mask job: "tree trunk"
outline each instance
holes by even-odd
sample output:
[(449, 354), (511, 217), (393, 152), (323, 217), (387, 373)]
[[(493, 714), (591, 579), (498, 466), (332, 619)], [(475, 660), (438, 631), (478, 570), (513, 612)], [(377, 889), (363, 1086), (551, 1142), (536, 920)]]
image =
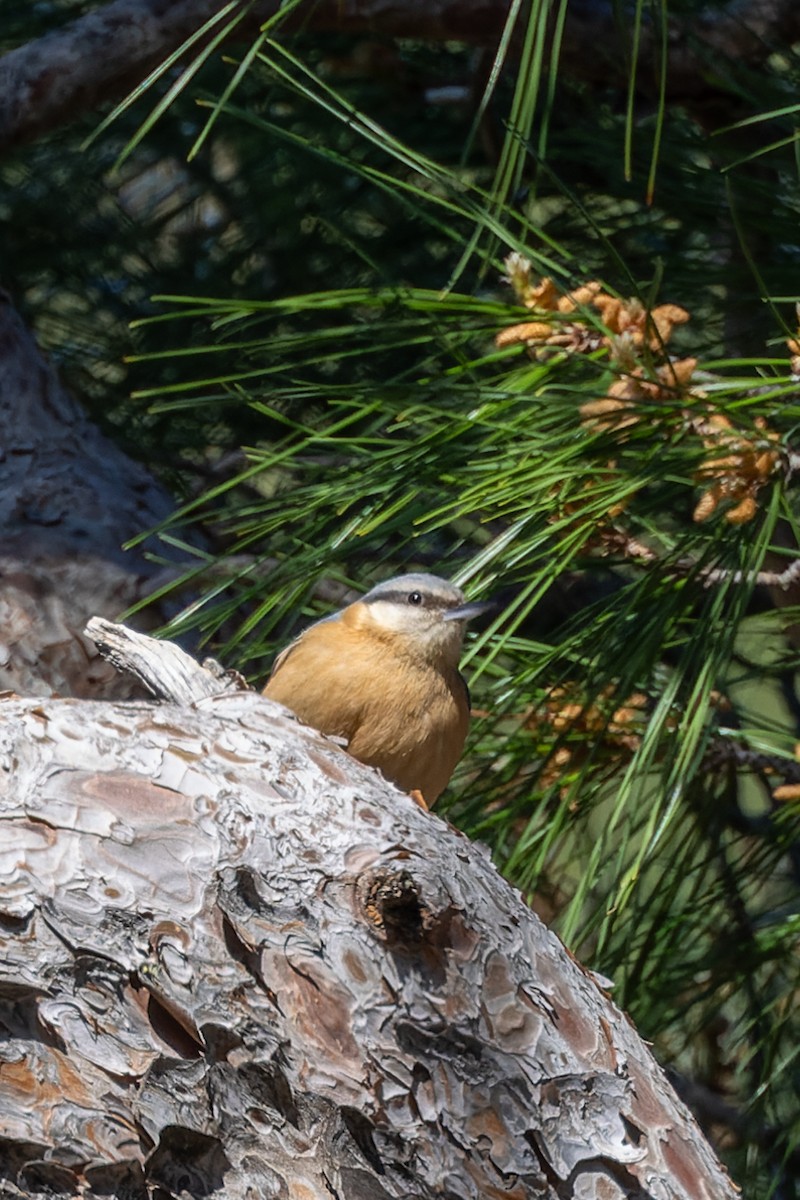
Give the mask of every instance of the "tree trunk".
[(186, 655), (95, 622), (90, 632), (164, 695), (176, 690), (184, 704), (2, 700), (0, 988), (7, 1039), (0, 1053), (0, 1161), (6, 1196), (207, 1197), (369, 1200), (508, 1197), (553, 1200), (732, 1200), (737, 1192), (629, 1021), (499, 875), (484, 852), (279, 707), (187, 663)]
[[(146, 595), (166, 573), (145, 555), (148, 548), (167, 558), (171, 550), (154, 538), (126, 552), (122, 544), (165, 520), (174, 510), (174, 501), (141, 464), (135, 463), (97, 430), (57, 379), (5, 292), (0, 291), (0, 688), (29, 695), (58, 693), (82, 697), (120, 697), (132, 695), (131, 681), (114, 673), (83, 635), (83, 627), (92, 612), (115, 618)], [(162, 623), (177, 606), (155, 605), (148, 617), (152, 625)]]

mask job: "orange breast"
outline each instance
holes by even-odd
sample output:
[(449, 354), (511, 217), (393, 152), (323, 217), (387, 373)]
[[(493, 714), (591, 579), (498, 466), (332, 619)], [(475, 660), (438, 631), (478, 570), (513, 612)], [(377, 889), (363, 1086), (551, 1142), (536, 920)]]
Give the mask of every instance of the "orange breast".
[(263, 691), (266, 696), (287, 706), (303, 721), (327, 734), (347, 738), (348, 750), (356, 759), (379, 768), (385, 777), (407, 792), (418, 788), (430, 807), (446, 786), (461, 753), (468, 729), (469, 715), (466, 686), (456, 669), (443, 669), (394, 654), (382, 639), (374, 638), (337, 620), (311, 626), (288, 652)]

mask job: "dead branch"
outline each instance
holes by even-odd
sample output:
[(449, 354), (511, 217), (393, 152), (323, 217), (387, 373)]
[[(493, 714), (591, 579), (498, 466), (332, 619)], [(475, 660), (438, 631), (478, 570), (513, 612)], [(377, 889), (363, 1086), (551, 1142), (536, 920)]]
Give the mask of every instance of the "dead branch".
[[(112, 0), (65, 26), (0, 58), (0, 151), (8, 149), (94, 109), (105, 100), (125, 94), (223, 8), (222, 0), (175, 0), (167, 5), (161, 0)], [(509, 9), (508, 0), (443, 0), (409, 5), (396, 0), (316, 0), (299, 8), (281, 28), (312, 28), (318, 31), (378, 32), (390, 36), (410, 36), (439, 41), (453, 39), (481, 44), (497, 41)], [(232, 35), (241, 40), (254, 37), (263, 22), (274, 16), (279, 6), (276, 0), (258, 0), (252, 5), (240, 5), (240, 21)], [(212, 32), (218, 32), (234, 15), (229, 12)]]
[(119, 671), (133, 674), (156, 698), (187, 705), (227, 691), (243, 690), (241, 676), (226, 672), (214, 659), (206, 659), (202, 665), (174, 643), (158, 640), (136, 632), (122, 624), (116, 624), (99, 617), (92, 617), (84, 632), (96, 645), (102, 656)]

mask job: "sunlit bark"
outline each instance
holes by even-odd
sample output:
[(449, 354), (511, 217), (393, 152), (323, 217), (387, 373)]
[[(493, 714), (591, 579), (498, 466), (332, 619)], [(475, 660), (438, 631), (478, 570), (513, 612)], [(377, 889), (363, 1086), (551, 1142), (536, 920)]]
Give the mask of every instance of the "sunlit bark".
[[(497, 873), (485, 852), (261, 696), (240, 690), (211, 696), (208, 671), (200, 674), (196, 705), (4, 700), (0, 725), (0, 881), (0, 978), (7, 1034), (0, 1058), (0, 1172), (27, 1197), (46, 1189), (144, 1200), (146, 1195), (304, 1198), (507, 1197), (547, 1200), (733, 1200), (736, 1192), (630, 1022)], [(159, 645), (138, 642), (131, 653), (157, 690), (169, 693), (176, 669), (185, 701), (193, 669), (169, 654), (159, 681)], [(108, 645), (115, 632), (93, 625), (93, 634)], [(128, 635), (122, 634), (114, 653), (123, 662)]]

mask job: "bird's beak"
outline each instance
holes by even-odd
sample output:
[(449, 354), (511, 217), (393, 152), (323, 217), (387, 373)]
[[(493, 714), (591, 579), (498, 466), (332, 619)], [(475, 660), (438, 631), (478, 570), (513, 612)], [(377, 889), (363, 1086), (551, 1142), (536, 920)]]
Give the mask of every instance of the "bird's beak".
[(494, 601), (489, 600), (487, 601), (477, 601), (467, 602), (453, 609), (451, 609), (443, 613), (443, 620), (458, 620), (467, 621), (493, 610), (496, 606)]

